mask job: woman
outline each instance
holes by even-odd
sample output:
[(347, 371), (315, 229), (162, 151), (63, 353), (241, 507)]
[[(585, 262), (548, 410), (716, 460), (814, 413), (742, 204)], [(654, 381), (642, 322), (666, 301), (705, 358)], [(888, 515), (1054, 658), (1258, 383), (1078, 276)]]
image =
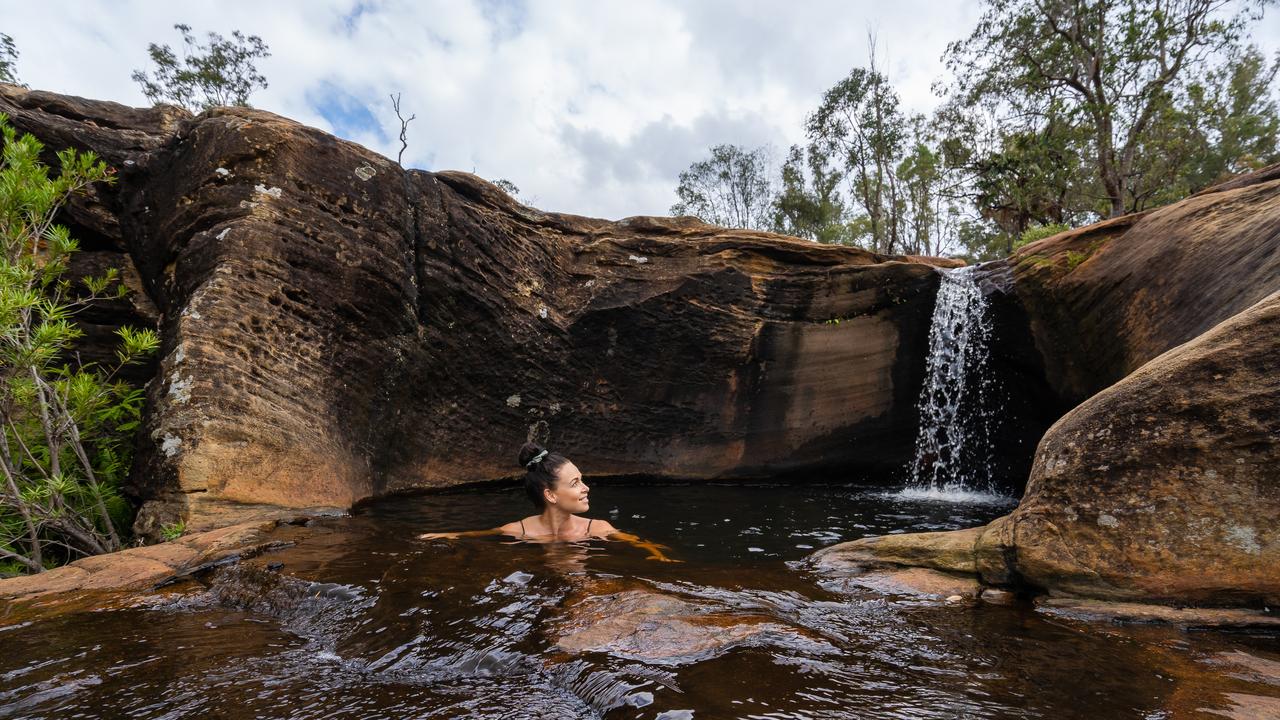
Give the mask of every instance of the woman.
[(666, 562), (676, 562), (662, 553), (666, 547), (618, 530), (609, 521), (581, 517), (589, 508), (589, 487), (583, 482), (580, 470), (564, 456), (549, 451), (535, 443), (526, 443), (520, 450), (518, 461), (525, 470), (524, 485), (527, 495), (539, 513), (491, 530), (444, 533), (428, 533), (420, 535), (420, 540), (501, 534), (535, 542), (578, 541), (593, 538), (620, 540), (650, 552), (648, 559)]

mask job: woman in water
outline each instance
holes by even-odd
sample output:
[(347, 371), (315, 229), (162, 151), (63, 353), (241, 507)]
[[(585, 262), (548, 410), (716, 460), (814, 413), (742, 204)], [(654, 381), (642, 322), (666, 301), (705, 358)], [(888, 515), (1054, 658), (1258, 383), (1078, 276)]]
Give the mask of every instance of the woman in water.
[(595, 538), (620, 540), (650, 552), (647, 559), (674, 562), (662, 552), (666, 547), (618, 530), (606, 520), (584, 518), (579, 515), (589, 510), (589, 487), (583, 482), (580, 470), (564, 456), (550, 452), (536, 443), (527, 443), (520, 449), (519, 462), (525, 470), (524, 485), (527, 495), (539, 513), (493, 529), (476, 531), (421, 534), (419, 539), (434, 539), (499, 534), (536, 542), (577, 541)]

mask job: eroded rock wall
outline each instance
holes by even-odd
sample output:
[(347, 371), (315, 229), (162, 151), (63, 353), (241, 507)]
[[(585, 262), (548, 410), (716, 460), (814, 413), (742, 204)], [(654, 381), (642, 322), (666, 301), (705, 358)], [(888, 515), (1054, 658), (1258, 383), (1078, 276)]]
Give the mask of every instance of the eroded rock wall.
[(685, 218), (631, 218), (617, 222), (549, 213), (522, 206), (483, 180), (466, 174), (407, 171), (366, 149), (268, 113), (241, 108), (215, 110), (193, 118), (172, 110), (141, 111), (8, 87), (0, 105), (50, 146), (95, 149), (121, 171), (121, 183), (104, 192), (103, 212), (80, 223), (85, 232), (110, 232), (126, 247), (146, 296), (156, 306), (164, 341), (132, 482), (134, 494), (147, 501), (138, 523), (143, 533), (185, 517), (190, 529), (228, 523), (261, 506), (342, 506), (383, 492), (511, 476), (514, 450), (532, 433), (573, 457), (589, 474), (714, 478), (895, 470), (909, 459), (936, 277), (933, 261), (820, 245), (766, 233), (726, 230)]
[(1027, 311), (1050, 385), (1071, 407), (1116, 382), (1156, 356), (1203, 333), (1280, 288), (1280, 165), (1232, 180), (1175, 204), (1075, 229), (1023, 247), (1008, 260), (1013, 269), (1015, 292)]

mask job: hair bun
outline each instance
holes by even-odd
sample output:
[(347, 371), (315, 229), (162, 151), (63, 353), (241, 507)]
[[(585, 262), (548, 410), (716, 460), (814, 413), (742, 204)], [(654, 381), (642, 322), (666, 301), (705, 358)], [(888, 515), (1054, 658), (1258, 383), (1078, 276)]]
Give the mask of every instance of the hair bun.
[(530, 462), (537, 456), (546, 450), (538, 443), (528, 442), (523, 445), (518, 454), (518, 464), (522, 469), (526, 469)]

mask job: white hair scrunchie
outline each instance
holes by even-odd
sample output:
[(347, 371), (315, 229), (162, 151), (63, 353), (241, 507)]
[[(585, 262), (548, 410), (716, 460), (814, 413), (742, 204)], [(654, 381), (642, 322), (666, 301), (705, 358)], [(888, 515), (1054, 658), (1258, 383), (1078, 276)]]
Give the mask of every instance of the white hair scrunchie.
[(544, 449), (540, 452), (525, 465), (526, 469), (532, 469), (532, 467), (542, 461), (549, 453), (549, 451)]

